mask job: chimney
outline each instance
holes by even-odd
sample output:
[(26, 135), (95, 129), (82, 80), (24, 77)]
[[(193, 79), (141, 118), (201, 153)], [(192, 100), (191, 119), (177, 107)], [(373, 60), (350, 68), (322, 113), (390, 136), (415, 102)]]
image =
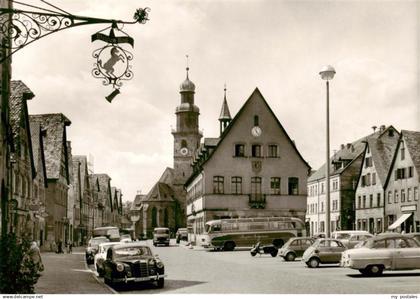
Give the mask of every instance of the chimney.
[(372, 126), (373, 132), (376, 132), (377, 126)]
[(347, 149), (350, 149), (352, 144), (351, 143), (347, 143)]
[(345, 147), (344, 144), (341, 144), (341, 149), (342, 151)]

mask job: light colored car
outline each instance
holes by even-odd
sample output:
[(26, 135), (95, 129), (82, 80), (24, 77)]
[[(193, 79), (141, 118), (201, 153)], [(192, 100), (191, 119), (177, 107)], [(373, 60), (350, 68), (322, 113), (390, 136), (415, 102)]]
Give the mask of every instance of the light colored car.
[(278, 256), (282, 257), (287, 261), (294, 261), (297, 257), (301, 257), (305, 250), (311, 246), (314, 243), (315, 239), (310, 237), (293, 237), (295, 238), (290, 238), (281, 248), (278, 253)]
[(130, 235), (128, 234), (124, 234), (120, 236), (120, 242), (123, 243), (129, 243), (133, 241)]
[(99, 248), (97, 253), (96, 253), (94, 257), (94, 261), (95, 269), (98, 274), (100, 277), (103, 276), (103, 264), (106, 258), (107, 250), (111, 247), (117, 244), (122, 244), (119, 242), (106, 242), (108, 243), (103, 243), (99, 244)]
[(349, 230), (345, 231), (337, 231), (332, 233), (332, 238), (337, 239), (338, 239), (349, 249), (353, 248), (359, 243), (373, 237), (373, 235), (366, 231)]
[(340, 240), (328, 238), (318, 238), (303, 254), (302, 259), (310, 268), (314, 268), (319, 267), (319, 263), (320, 264), (340, 263), (341, 258), (341, 254), (347, 249)]
[(340, 264), (341, 266), (359, 270), (363, 275), (372, 276), (376, 276), (381, 275), (384, 270), (403, 270), (420, 269), (420, 244), (414, 238), (396, 233), (388, 233), (382, 235), (376, 236), (366, 241), (363, 247), (346, 250), (343, 254)]

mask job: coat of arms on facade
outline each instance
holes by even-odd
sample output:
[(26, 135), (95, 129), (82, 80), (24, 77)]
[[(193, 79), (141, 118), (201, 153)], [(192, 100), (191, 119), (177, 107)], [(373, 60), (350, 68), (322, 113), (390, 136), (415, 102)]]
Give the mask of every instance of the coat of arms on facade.
[(252, 161), (252, 171), (257, 173), (261, 171), (262, 167), (262, 161)]

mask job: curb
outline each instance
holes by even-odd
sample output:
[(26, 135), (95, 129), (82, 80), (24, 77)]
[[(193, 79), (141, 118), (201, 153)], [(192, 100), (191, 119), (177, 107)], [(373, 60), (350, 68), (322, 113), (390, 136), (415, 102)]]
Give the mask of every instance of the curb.
[(117, 292), (112, 288), (100, 280), (99, 279), (96, 275), (89, 267), (87, 264), (86, 259), (84, 259), (84, 261), (85, 269), (91, 271), (91, 273), (95, 280), (100, 284), (106, 287), (111, 293), (116, 294), (120, 294)]

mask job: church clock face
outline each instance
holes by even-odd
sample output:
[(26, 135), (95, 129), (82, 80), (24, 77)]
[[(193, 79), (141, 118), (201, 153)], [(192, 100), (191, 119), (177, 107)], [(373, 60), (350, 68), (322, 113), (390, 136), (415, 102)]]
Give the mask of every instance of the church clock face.
[(188, 149), (185, 147), (181, 148), (180, 151), (181, 155), (186, 156), (188, 153)]
[(257, 137), (259, 137), (262, 133), (262, 129), (258, 126), (254, 126), (251, 130), (251, 132), (252, 136)]

